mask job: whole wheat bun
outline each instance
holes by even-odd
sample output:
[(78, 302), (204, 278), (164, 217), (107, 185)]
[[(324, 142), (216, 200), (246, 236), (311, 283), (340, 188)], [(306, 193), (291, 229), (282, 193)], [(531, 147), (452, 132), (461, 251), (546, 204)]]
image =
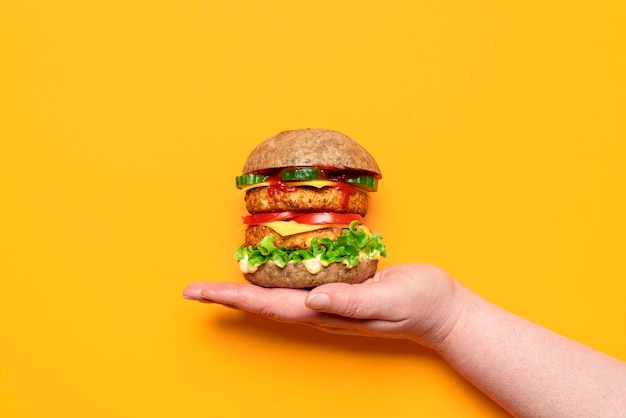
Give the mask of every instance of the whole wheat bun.
[(318, 273), (314, 274), (309, 273), (303, 264), (290, 262), (283, 269), (271, 262), (260, 265), (255, 273), (248, 273), (244, 274), (245, 279), (251, 283), (264, 287), (299, 288), (312, 288), (326, 283), (341, 282), (353, 284), (360, 283), (372, 277), (375, 273), (377, 269), (378, 260), (364, 260), (359, 262), (357, 266), (348, 269), (343, 263), (332, 263), (327, 266), (322, 268)]
[(287, 167), (312, 167), (331, 168), (341, 170), (348, 170), (363, 171), (382, 176), (379, 166), (369, 152), (353, 139), (339, 132), (328, 129), (295, 129), (281, 132), (265, 140), (252, 150), (245, 163), (242, 172), (246, 174)]

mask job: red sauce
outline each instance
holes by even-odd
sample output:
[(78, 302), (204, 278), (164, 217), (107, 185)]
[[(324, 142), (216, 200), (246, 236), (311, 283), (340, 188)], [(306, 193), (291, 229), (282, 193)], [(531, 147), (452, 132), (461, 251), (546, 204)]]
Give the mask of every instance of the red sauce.
[(348, 183), (341, 182), (333, 186), (336, 190), (340, 191), (342, 197), (341, 204), (343, 209), (346, 209), (348, 206), (350, 197), (356, 193), (356, 188)]
[(274, 197), (281, 193), (288, 192), (296, 192), (296, 186), (290, 186), (276, 176), (269, 176), (266, 180), (270, 183), (268, 187), (268, 194), (270, 197)]
[[(344, 182), (347, 177), (346, 173), (332, 173), (334, 174), (327, 173), (323, 170), (320, 179), (326, 178), (337, 183), (333, 187), (341, 193), (341, 205), (343, 209), (348, 208), (350, 197), (356, 193), (357, 189), (352, 185)], [(298, 187), (289, 185), (289, 183), (282, 180), (279, 173), (278, 174), (268, 176), (266, 180), (269, 184), (268, 189), (268, 195), (271, 197), (275, 197), (281, 193), (290, 192), (295, 192)]]

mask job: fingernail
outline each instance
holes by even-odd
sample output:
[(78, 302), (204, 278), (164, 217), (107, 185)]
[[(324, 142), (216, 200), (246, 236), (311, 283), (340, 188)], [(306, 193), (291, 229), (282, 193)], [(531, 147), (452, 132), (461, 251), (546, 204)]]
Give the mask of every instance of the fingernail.
[(305, 305), (310, 309), (321, 310), (326, 308), (329, 306), (330, 302), (329, 296), (323, 293), (314, 293), (309, 295), (305, 301)]
[(183, 293), (183, 298), (190, 300), (200, 300), (202, 299), (201, 292), (203, 286), (199, 283), (198, 283), (187, 286), (184, 290)]

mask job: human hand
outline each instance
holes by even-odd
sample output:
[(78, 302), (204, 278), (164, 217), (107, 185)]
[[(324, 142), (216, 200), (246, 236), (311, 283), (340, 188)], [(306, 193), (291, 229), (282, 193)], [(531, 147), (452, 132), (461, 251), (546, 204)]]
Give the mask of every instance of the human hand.
[(311, 290), (276, 288), (264, 288), (249, 284), (206, 282), (189, 285), (184, 291), (183, 296), (188, 299), (219, 304), (264, 316), (281, 322), (302, 323), (333, 333), (409, 339), (435, 349), (439, 347), (453, 326), (460, 312), (456, 302), (458, 284), (439, 268), (424, 264), (400, 264), (381, 269), (371, 278), (360, 284), (333, 283), (322, 285)]

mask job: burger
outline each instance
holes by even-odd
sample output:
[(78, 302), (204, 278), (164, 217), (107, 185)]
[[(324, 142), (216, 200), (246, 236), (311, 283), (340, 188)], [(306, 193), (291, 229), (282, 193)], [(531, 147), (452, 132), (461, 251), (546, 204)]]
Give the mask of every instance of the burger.
[(326, 129), (297, 129), (282, 132), (263, 141), (250, 152), (243, 167), (242, 174), (236, 177), (236, 187), (245, 193), (245, 202), (248, 215), (243, 217), (246, 241), (234, 252), (241, 271), (248, 282), (264, 287), (309, 288), (332, 282), (360, 283), (373, 276), (376, 271), (379, 260), (388, 254), (379, 234), (372, 234), (363, 222), (368, 210), (368, 194), (377, 190), (378, 182), (382, 177), (378, 164), (369, 152), (353, 139), (337, 131)]

